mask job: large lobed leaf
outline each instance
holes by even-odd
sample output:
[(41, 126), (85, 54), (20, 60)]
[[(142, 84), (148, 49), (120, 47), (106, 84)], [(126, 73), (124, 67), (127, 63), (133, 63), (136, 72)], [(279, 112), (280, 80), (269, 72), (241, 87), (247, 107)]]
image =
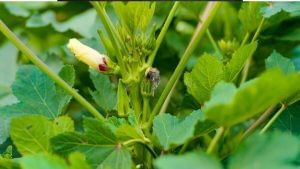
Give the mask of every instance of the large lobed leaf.
[[(35, 114), (42, 115), (49, 118), (53, 119), (57, 117), (61, 114), (63, 110), (69, 102), (71, 98), (71, 96), (58, 86), (56, 86), (50, 78), (44, 74), (34, 66), (28, 65), (20, 66), (20, 67), (17, 73), (16, 79), (12, 86), (13, 90), (13, 94), (18, 98), (19, 102), (15, 104), (6, 106), (0, 108), (0, 127), (1, 131), (0, 136), (0, 143), (4, 142), (8, 136), (8, 128), (11, 118), (21, 115), (28, 114)], [(74, 70), (72, 66), (65, 66), (61, 71), (60, 75), (64, 79), (71, 85), (73, 85), (75, 76)]]
[(246, 82), (237, 89), (233, 84), (222, 82), (218, 83), (214, 89), (212, 93), (211, 100), (205, 103), (203, 110), (207, 119), (211, 120), (217, 123), (222, 126), (230, 126), (236, 124), (245, 120), (263, 111), (272, 105), (276, 104), (281, 101), (285, 99), (299, 90), (300, 77), (299, 73), (292, 74), (285, 76), (282, 72), (277, 69), (274, 69), (262, 74), (261, 76), (253, 80)]
[(51, 144), (53, 147), (55, 152), (62, 155), (67, 155), (74, 151), (78, 151), (82, 153), (86, 156), (88, 162), (95, 168), (125, 169), (131, 169), (132, 164), (131, 160), (131, 156), (128, 150), (119, 143), (116, 136), (108, 125), (102, 121), (97, 120), (89, 118), (84, 118), (84, 128), (85, 132), (82, 134), (75, 132), (61, 134), (51, 139)]
[(74, 124), (72, 120), (67, 116), (63, 116), (59, 117), (53, 121), (48, 120), (46, 117), (38, 115), (27, 115), (21, 116), (16, 117), (11, 120), (10, 133), (11, 138), (14, 144), (22, 155), (41, 153), (47, 153), (51, 152), (50, 142), (50, 138), (58, 134), (65, 132), (69, 132), (74, 131)]

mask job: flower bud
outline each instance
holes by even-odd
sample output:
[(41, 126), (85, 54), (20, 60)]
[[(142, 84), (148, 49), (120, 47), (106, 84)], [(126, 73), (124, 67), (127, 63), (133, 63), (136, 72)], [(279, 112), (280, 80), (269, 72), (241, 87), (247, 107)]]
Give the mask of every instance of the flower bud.
[(91, 67), (95, 69), (97, 69), (102, 72), (104, 72), (108, 71), (109, 68), (108, 65), (109, 58), (105, 55), (101, 54), (95, 50), (81, 43), (81, 42), (74, 38), (73, 38), (71, 39), (70, 39), (68, 44), (67, 45), (67, 46), (75, 56), (77, 59), (83, 62)]

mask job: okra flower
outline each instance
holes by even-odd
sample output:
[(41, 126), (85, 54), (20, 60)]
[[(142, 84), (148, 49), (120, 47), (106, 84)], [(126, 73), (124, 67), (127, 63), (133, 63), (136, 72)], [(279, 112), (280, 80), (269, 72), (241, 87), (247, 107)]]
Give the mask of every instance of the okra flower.
[(105, 55), (101, 54), (95, 50), (83, 44), (78, 40), (74, 38), (70, 39), (67, 45), (67, 46), (75, 56), (77, 59), (83, 62), (91, 67), (95, 69), (97, 69), (102, 72), (104, 72), (108, 71), (109, 68), (108, 65), (109, 58)]

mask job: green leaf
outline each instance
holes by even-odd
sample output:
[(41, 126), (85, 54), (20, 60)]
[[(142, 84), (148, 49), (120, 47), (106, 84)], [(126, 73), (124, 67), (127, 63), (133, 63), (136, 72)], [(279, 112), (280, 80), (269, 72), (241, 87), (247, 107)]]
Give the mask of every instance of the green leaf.
[(0, 157), (0, 168), (3, 169), (21, 169), (20, 165), (16, 161), (12, 159), (8, 159)]
[(52, 168), (59, 169), (68, 169), (68, 166), (64, 160), (56, 156), (52, 155), (40, 154), (35, 154), (37, 155), (32, 155), (26, 156), (20, 159), (20, 164), (22, 168), (23, 169), (42, 169), (40, 168), (47, 169), (54, 169)]
[(46, 118), (42, 116), (32, 115), (30, 116), (21, 116), (14, 118), (11, 120), (10, 131), (11, 138), (13, 141), (19, 152), (24, 155), (29, 154), (33, 154), (43, 152), (47, 153), (50, 149), (50, 145), (49, 140), (52, 134), (52, 123)]
[(11, 120), (10, 131), (10, 136), (18, 150), (22, 155), (30, 154), (34, 154), (42, 152), (45, 153), (51, 152), (50, 143), (50, 138), (58, 134), (65, 132), (69, 132), (74, 131), (74, 126), (73, 122), (70, 118), (66, 117), (60, 117), (53, 122), (47, 119), (46, 117), (38, 115), (28, 115), (24, 116), (20, 116), (16, 117)]
[(70, 169), (90, 169), (91, 167), (87, 164), (85, 156), (83, 154), (76, 152), (71, 154), (70, 154), (68, 158), (70, 163)]
[[(10, 105), (0, 108), (0, 143), (4, 142), (8, 137), (8, 128), (11, 118), (14, 117), (27, 114), (37, 114), (42, 115), (48, 117), (52, 119), (56, 118), (61, 113), (68, 103), (71, 97), (70, 95), (65, 93), (66, 92), (59, 87), (54, 85), (53, 81), (34, 66), (28, 65), (24, 65), (19, 68), (17, 74), (16, 79), (12, 86), (13, 90), (13, 94), (17, 97), (20, 102), (12, 105)], [(60, 74), (71, 86), (74, 81), (74, 72), (72, 66), (66, 66), (61, 70)]]
[(142, 139), (142, 141), (145, 137), (142, 130), (136, 126), (132, 126), (128, 124), (125, 124), (121, 125), (121, 126), (117, 128), (116, 133), (116, 134), (120, 141), (121, 140), (138, 139)]
[(300, 102), (298, 102), (294, 104), (287, 107), (287, 109), (283, 112), (282, 113), (272, 126), (273, 129), (282, 131), (298, 136), (300, 135), (300, 126), (299, 122), (300, 118)]
[(68, 157), (69, 165), (68, 165), (66, 161), (59, 157), (55, 155), (47, 154), (38, 154), (26, 156), (20, 159), (20, 164), (22, 168), (23, 169), (90, 169), (90, 168), (86, 162), (83, 155), (79, 153), (73, 153)]
[(263, 18), (261, 11), (260, 11), (262, 7), (266, 5), (266, 3), (252, 2), (246, 2), (244, 3), (243, 3), (238, 15), (243, 27), (243, 30), (250, 33), (257, 29), (260, 23)]
[(202, 104), (210, 98), (211, 92), (215, 85), (224, 78), (223, 64), (215, 57), (208, 54), (205, 54), (199, 58), (196, 64), (193, 69), (190, 73), (185, 73), (184, 80), (185, 83), (187, 87), (188, 92), (201, 104)]
[(210, 156), (202, 152), (191, 152), (193, 153), (189, 153), (182, 155), (165, 155), (160, 157), (154, 161), (154, 165), (159, 169), (185, 169), (183, 168), (192, 169), (221, 169), (223, 168), (221, 164), (217, 160)]
[(82, 134), (76, 132), (68, 133), (61, 134), (51, 139), (51, 144), (53, 147), (55, 152), (59, 154), (66, 155), (70, 154), (72, 152), (77, 151), (83, 153), (86, 157), (88, 162), (95, 168), (100, 167), (104, 168), (119, 169), (131, 169), (132, 164), (131, 159), (130, 153), (126, 149), (126, 148), (119, 144), (116, 136), (107, 124), (102, 121), (97, 120), (89, 118), (84, 118), (84, 129), (86, 131)]
[[(296, 69), (293, 61), (289, 59), (284, 57), (279, 53), (278, 53), (274, 50), (272, 54), (267, 58), (265, 62), (266, 62), (266, 68), (269, 69), (276, 68), (276, 67), (280, 68), (280, 69), (283, 73), (288, 74), (296, 72)], [(288, 98), (284, 102), (288, 104), (292, 104), (300, 99), (300, 91), (297, 91), (297, 92)]]
[[(96, 18), (96, 12), (94, 9), (90, 9), (77, 15), (66, 21), (62, 22), (57, 21), (56, 13), (52, 11), (47, 11), (41, 14), (36, 13), (31, 16), (26, 22), (26, 27), (31, 28), (37, 28), (44, 27), (50, 25), (58, 32), (63, 33), (68, 31), (69, 30), (79, 33), (81, 36), (89, 38), (93, 37), (96, 33), (93, 33), (96, 28), (95, 26)], [(84, 23), (84, 26), (82, 26), (82, 23)], [(88, 20), (85, 18), (89, 18)]]
[(90, 77), (96, 89), (96, 91), (94, 91), (91, 93), (93, 97), (97, 104), (107, 112), (111, 111), (116, 109), (117, 99), (117, 94), (115, 89), (114, 88), (114, 87), (110, 81), (108, 76), (102, 74), (95, 70), (90, 69)]
[(113, 5), (115, 13), (117, 14), (120, 21), (130, 32), (135, 32), (136, 29), (140, 29), (143, 31), (145, 31), (154, 14), (155, 10), (155, 2), (127, 2), (126, 4), (123, 2), (114, 2)]
[(59, 111), (59, 104), (57, 99), (56, 92), (54, 84), (51, 79), (41, 72), (35, 66), (31, 66), (27, 65), (28, 66), (21, 66), (17, 72), (16, 81), (14, 82), (12, 87), (14, 95), (22, 102), (27, 105), (28, 105), (32, 108), (33, 114), (39, 114), (43, 115), (47, 117), (54, 118), (58, 116), (60, 112)]
[(253, 43), (248, 44), (240, 47), (240, 48), (235, 51), (230, 60), (226, 65), (225, 68), (225, 78), (227, 82), (235, 81), (238, 76), (238, 75), (244, 66), (246, 62), (247, 59), (253, 55), (257, 47), (257, 42), (253, 42)]
[(287, 74), (296, 72), (295, 66), (293, 62), (289, 59), (284, 57), (279, 53), (274, 50), (270, 56), (265, 60), (266, 66), (267, 69), (271, 69), (274, 68), (279, 67), (284, 74)]
[(269, 107), (285, 99), (294, 93), (299, 90), (300, 74), (298, 73), (291, 74), (287, 76), (283, 75), (283, 73), (277, 69), (271, 70), (264, 73), (259, 77), (241, 85), (237, 90), (234, 85), (229, 83), (221, 82), (217, 84), (212, 93), (211, 100), (205, 103), (203, 110), (205, 114), (206, 119), (212, 120), (222, 126), (230, 126), (246, 120), (251, 117), (258, 114), (265, 110)]
[(153, 132), (162, 147), (167, 150), (167, 149), (171, 148), (172, 145), (178, 145), (182, 144), (190, 138), (194, 136), (194, 132), (195, 126), (200, 119), (201, 118), (201, 114), (200, 110), (198, 110), (193, 112), (189, 115), (183, 119), (179, 119), (176, 117), (169, 114), (163, 114), (159, 115), (154, 118), (153, 127)]
[(299, 155), (299, 142), (297, 138), (285, 133), (278, 133), (269, 133), (261, 135), (256, 134), (251, 137), (244, 142), (230, 160), (229, 165), (229, 169), (273, 169), (295, 169), (300, 167), (295, 163), (298, 153)]
[(269, 18), (281, 12), (282, 11), (284, 11), (291, 14), (295, 13), (299, 13), (300, 11), (300, 4), (295, 2), (288, 2), (284, 3), (276, 2), (272, 2), (274, 3), (270, 3), (269, 6), (268, 6), (261, 8), (261, 11), (264, 17)]

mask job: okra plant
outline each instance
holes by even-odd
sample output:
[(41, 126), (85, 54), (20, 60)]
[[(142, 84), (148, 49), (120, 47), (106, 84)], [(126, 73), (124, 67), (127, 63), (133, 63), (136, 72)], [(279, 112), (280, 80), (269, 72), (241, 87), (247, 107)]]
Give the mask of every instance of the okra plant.
[[(300, 75), (299, 71), (300, 45), (300, 3), (294, 2), (251, 2), (245, 3), (211, 2), (93, 2), (87, 3), (55, 3), (37, 6), (9, 3), (0, 4), (0, 9), (4, 11), (0, 16), (0, 30), (10, 43), (1, 36), (0, 60), (1, 76), (10, 78), (12, 67), (19, 67), (11, 84), (0, 81), (0, 169), (39, 169), (43, 168), (72, 169), (131, 169), (136, 168), (153, 169), (255, 169), (291, 169), (300, 167), (299, 127), (300, 109)], [(76, 18), (66, 18), (77, 13), (83, 13)], [(1, 99), (14, 98), (3, 105)], [(14, 20), (6, 19), (11, 15), (19, 19)], [(52, 54), (58, 56), (58, 60), (53, 61)], [(47, 35), (48, 30), (56, 33)], [(13, 66), (8, 64), (14, 58)], [(54, 11), (46, 11), (49, 7)], [(19, 29), (24, 26), (28, 29)]]

